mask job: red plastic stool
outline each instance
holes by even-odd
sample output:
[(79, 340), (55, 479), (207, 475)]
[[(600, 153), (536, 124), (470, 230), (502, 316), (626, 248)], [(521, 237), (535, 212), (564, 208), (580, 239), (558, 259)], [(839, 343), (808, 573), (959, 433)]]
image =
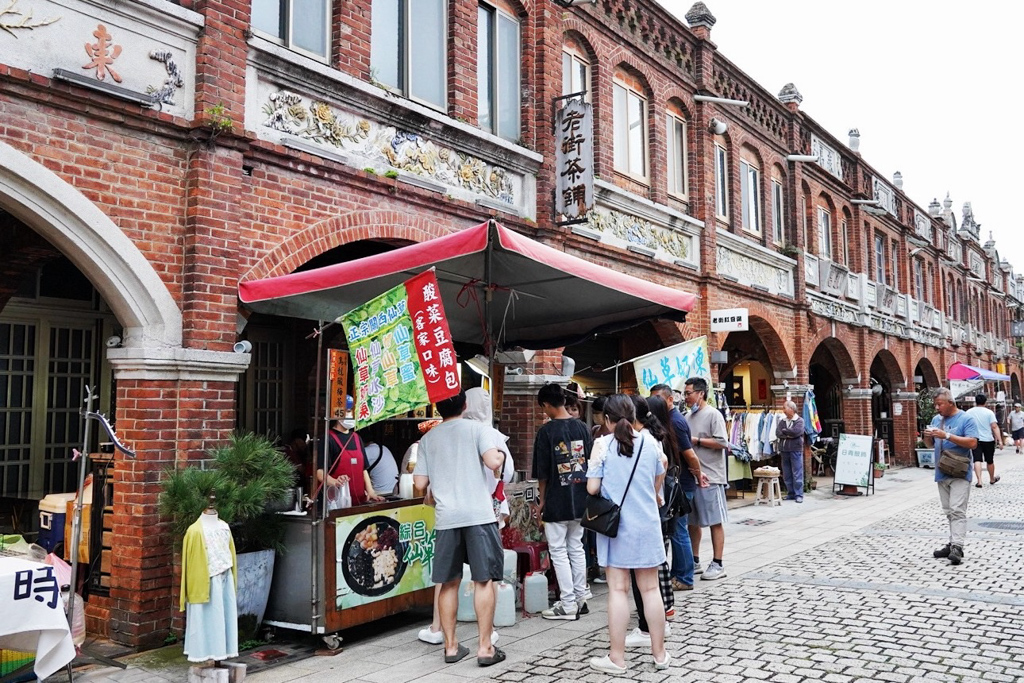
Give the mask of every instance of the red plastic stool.
[(536, 541), (534, 542), (527, 542), (517, 546), (509, 548), (517, 553), (518, 560), (517, 565), (517, 569), (520, 581), (523, 581), (527, 573), (539, 571), (546, 571), (550, 565), (547, 542)]

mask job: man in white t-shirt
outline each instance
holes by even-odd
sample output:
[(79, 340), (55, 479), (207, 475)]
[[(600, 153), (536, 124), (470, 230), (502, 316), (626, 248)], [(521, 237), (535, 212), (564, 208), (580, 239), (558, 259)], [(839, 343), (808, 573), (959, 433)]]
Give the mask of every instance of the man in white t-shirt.
[(367, 435), (364, 441), (366, 457), (365, 467), (370, 476), (374, 490), (381, 495), (389, 495), (394, 493), (397, 486), (399, 474), (397, 461), (392, 452), (387, 447), (375, 442), (372, 436)]
[(1024, 410), (1022, 410), (1022, 406), (1019, 402), (1014, 404), (1014, 410), (1010, 413), (1008, 418), (1009, 426), (1016, 449), (1016, 453), (1021, 453), (1021, 449), (1024, 444)]
[(993, 485), (1001, 479), (995, 475), (994, 455), (997, 447), (1001, 450), (1003, 446), (1002, 436), (997, 419), (993, 411), (986, 407), (987, 397), (983, 394), (978, 394), (975, 398), (975, 406), (965, 412), (977, 423), (979, 436), (977, 446), (972, 452), (975, 475), (975, 487), (982, 488), (982, 463), (987, 464), (990, 482)]

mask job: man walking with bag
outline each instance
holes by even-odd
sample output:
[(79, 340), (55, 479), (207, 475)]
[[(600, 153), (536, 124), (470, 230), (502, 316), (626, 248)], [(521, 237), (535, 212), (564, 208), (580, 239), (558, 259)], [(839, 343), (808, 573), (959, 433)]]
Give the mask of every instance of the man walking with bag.
[(978, 423), (965, 412), (958, 409), (949, 390), (944, 388), (937, 391), (934, 402), (937, 413), (923, 434), (926, 445), (934, 445), (936, 467), (935, 474), (941, 506), (949, 522), (949, 543), (933, 552), (935, 558), (948, 558), (951, 565), (958, 565), (962, 562), (967, 529), (967, 511), (972, 477), (971, 452), (978, 444)]

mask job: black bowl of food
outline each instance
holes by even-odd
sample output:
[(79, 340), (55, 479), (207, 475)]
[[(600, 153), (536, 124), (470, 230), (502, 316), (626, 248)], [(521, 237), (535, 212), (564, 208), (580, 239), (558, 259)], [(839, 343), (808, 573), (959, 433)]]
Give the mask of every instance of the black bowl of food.
[(343, 544), (341, 556), (343, 575), (349, 587), (358, 594), (369, 597), (382, 595), (392, 590), (400, 581), (406, 569), (407, 564), (404, 559), (406, 543), (399, 541), (399, 521), (383, 516), (375, 516), (363, 520), (354, 527)]

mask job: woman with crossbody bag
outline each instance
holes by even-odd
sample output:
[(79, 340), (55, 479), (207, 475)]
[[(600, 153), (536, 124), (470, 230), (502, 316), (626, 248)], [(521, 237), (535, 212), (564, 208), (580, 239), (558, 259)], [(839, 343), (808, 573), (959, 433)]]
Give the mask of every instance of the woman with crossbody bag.
[(598, 563), (606, 569), (609, 591), (608, 602), (610, 653), (604, 657), (590, 659), (591, 667), (604, 673), (621, 674), (627, 670), (624, 654), (629, 611), (630, 569), (634, 570), (650, 632), (652, 652), (657, 670), (669, 668), (669, 656), (664, 647), (665, 613), (658, 582), (658, 568), (665, 560), (658, 503), (658, 491), (665, 471), (653, 439), (634, 430), (635, 410), (630, 397), (620, 394), (607, 399), (604, 408), (605, 424), (613, 433), (595, 441), (587, 474), (588, 493), (612, 501), (619, 506), (618, 530), (614, 537), (597, 534)]

